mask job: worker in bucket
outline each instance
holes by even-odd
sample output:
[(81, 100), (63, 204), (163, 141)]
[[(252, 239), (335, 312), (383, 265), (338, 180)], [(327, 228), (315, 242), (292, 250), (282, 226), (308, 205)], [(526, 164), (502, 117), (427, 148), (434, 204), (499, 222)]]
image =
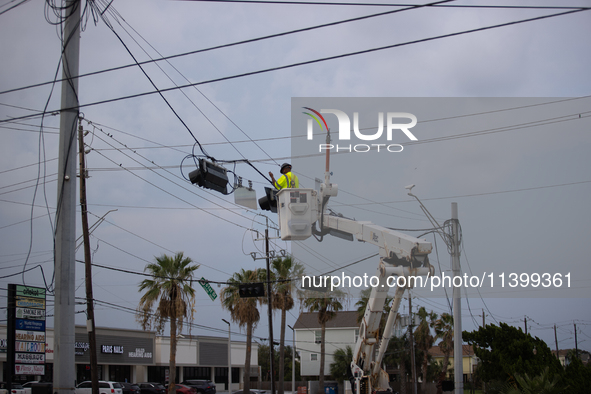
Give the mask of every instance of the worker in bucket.
[(291, 172), (291, 164), (287, 163), (283, 163), (280, 168), (280, 171), (282, 175), (278, 180), (275, 180), (273, 173), (269, 171), (269, 176), (270, 176), (274, 186), (279, 190), (286, 188), (299, 188), (299, 181), (297, 176)]

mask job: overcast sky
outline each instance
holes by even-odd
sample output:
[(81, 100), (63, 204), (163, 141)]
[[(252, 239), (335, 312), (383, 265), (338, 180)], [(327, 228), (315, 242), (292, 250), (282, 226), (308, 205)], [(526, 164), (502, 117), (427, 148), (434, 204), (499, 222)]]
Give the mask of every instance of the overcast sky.
[[(416, 201), (406, 195), (405, 185), (416, 184), (414, 191), (438, 220), (445, 221), (451, 214), (451, 202), (457, 202), (463, 235), (462, 270), (468, 273), (572, 272), (572, 289), (552, 292), (490, 290), (469, 293), (463, 304), (463, 329), (472, 331), (482, 320), (483, 308), (487, 322), (506, 322), (521, 327), (528, 318), (528, 331), (554, 345), (553, 325), (558, 325), (559, 348), (574, 347), (574, 322), (577, 326), (579, 348), (591, 350), (591, 323), (588, 257), (591, 185), (589, 152), (591, 139), (588, 117), (591, 89), (591, 12), (585, 11), (447, 37), (442, 36), (565, 12), (571, 9), (434, 7), (408, 10), (232, 46), (243, 41), (395, 10), (404, 7), (250, 4), (144, 0), (113, 2), (102, 20), (87, 10), (80, 46), (80, 74), (79, 94), (89, 148), (87, 189), (91, 224), (113, 209), (91, 236), (94, 263), (139, 272), (157, 256), (182, 251), (200, 265), (197, 276), (221, 282), (240, 269), (263, 267), (263, 260), (253, 261), (249, 253), (265, 249), (254, 230), (264, 231), (265, 217), (234, 204), (234, 197), (200, 189), (184, 179), (194, 167), (191, 156), (196, 140), (217, 160), (250, 160), (261, 173), (278, 172), (280, 163), (293, 160), (303, 186), (314, 187), (313, 179), (324, 177), (323, 159), (291, 157), (303, 154), (292, 146), (292, 136), (305, 134), (292, 128), (302, 102), (315, 109), (345, 107), (345, 101), (313, 100), (319, 97), (352, 98), (424, 98), (398, 101), (392, 112), (418, 112), (417, 144), (404, 143), (404, 152), (380, 156), (379, 165), (360, 155), (336, 154), (331, 170), (340, 190), (329, 207), (345, 216), (393, 228), (418, 229), (431, 227)], [(52, 81), (58, 69), (61, 45), (55, 15), (40, 1), (27, 2), (9, 10), (13, 3), (5, 0), (0, 7), (0, 140), (0, 273), (2, 290), (10, 283), (44, 286), (40, 268), (19, 275), (22, 270), (40, 265), (49, 284), (53, 273), (52, 228), (55, 214), (58, 130), (61, 84), (21, 88)], [(94, 267), (93, 276), (97, 326), (139, 328), (131, 311), (138, 305), (140, 276)], [(315, 253), (297, 255), (310, 273), (323, 273), (376, 253), (370, 246), (327, 238), (321, 245), (311, 238), (297, 246)], [(228, 315), (198, 287), (195, 334), (224, 336)], [(209, 50), (142, 66), (159, 90), (192, 83), (198, 86), (163, 93), (178, 117), (157, 93), (119, 100), (124, 97), (156, 90), (139, 67), (124, 65), (217, 47)], [(446, 298), (416, 289), (414, 304), (441, 313), (449, 310)], [(227, 167), (253, 184), (259, 198), (267, 180), (244, 163)], [(441, 238), (425, 237), (438, 245), (430, 257), (438, 272), (449, 270), (449, 258)], [(378, 262), (375, 258), (337, 272), (374, 275)], [(76, 273), (77, 297), (84, 297), (83, 268), (79, 265)], [(520, 1), (527, 6), (563, 6), (562, 1)], [(269, 335), (265, 311), (255, 333), (261, 338)], [(534, 111), (508, 111), (524, 104), (547, 103)], [(548, 121), (563, 116), (569, 120), (519, 128), (526, 122)], [(363, 127), (376, 128), (372, 115), (361, 112)], [(479, 114), (491, 106), (504, 112), (450, 119), (442, 118)], [(466, 136), (503, 126), (510, 128), (504, 132)], [(39, 114), (46, 107), (50, 114), (11, 122), (5, 120)], [(274, 241), (276, 249), (293, 249), (288, 242)], [(299, 312), (297, 307), (287, 315), (292, 325)], [(268, 72), (260, 71), (308, 62), (312, 63)], [(450, 2), (485, 6), (493, 2)], [(76, 323), (84, 324), (84, 313), (77, 314)], [(568, 6), (589, 5), (573, 0)]]

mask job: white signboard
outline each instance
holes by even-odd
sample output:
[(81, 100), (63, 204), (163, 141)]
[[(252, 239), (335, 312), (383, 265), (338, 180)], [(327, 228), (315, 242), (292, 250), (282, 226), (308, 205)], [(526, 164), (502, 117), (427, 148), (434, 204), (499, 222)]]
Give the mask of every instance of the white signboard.
[(45, 366), (43, 365), (28, 365), (18, 364), (16, 365), (15, 366), (15, 374), (20, 375), (44, 375), (45, 373)]
[(26, 352), (41, 353), (45, 353), (45, 343), (35, 342), (28, 342), (16, 341), (15, 344), (15, 351), (18, 352)]
[(46, 304), (45, 303), (45, 299), (41, 299), (26, 297), (17, 297), (16, 300), (16, 307), (33, 308), (44, 309)]
[(45, 311), (44, 309), (22, 308), (16, 308), (16, 318), (18, 319), (41, 320), (45, 320)]
[(15, 335), (15, 339), (18, 341), (41, 342), (45, 343), (45, 332), (30, 331), (20, 330), (16, 330)]
[(28, 364), (44, 364), (45, 362), (45, 354), (43, 353), (15, 353), (15, 362), (17, 363)]

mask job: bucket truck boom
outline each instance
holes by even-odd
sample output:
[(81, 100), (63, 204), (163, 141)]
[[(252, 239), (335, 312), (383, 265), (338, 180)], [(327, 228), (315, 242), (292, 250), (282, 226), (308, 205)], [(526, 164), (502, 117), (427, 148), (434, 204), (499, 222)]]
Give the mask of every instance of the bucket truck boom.
[[(279, 220), (282, 240), (304, 240), (313, 234), (322, 236), (334, 230), (341, 234), (351, 235), (359, 241), (370, 243), (378, 247), (380, 259), (376, 275), (379, 281), (376, 286), (372, 286), (370, 297), (360, 326), (358, 339), (354, 350), (351, 369), (355, 382), (355, 394), (369, 394), (390, 390), (388, 376), (381, 366), (383, 357), (391, 337), (401, 300), (405, 290), (413, 287), (417, 277), (434, 274), (433, 267), (429, 264), (428, 255), (432, 249), (431, 243), (369, 222), (357, 221), (325, 213), (325, 207), (329, 197), (337, 195), (338, 189), (337, 184), (330, 184), (328, 175), (318, 191), (311, 189), (282, 189), (277, 194)], [(380, 323), (388, 292), (393, 283), (397, 283), (394, 298), (384, 330), (380, 334)], [(404, 280), (395, 280), (394, 277), (404, 277)], [(321, 229), (315, 229), (318, 224)], [(377, 356), (375, 350), (378, 345)]]

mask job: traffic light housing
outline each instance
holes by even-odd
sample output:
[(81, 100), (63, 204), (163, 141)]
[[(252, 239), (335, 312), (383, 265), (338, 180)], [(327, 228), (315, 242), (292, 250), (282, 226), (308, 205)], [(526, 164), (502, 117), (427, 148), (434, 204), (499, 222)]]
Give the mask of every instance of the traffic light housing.
[(246, 284), (239, 284), (239, 295), (241, 298), (252, 297), (263, 297), (265, 294), (264, 287), (264, 283), (248, 283)]
[(277, 214), (277, 204), (276, 193), (277, 191), (273, 188), (265, 187), (265, 193), (266, 195), (258, 200), (260, 208), (263, 210), (267, 210)]
[(199, 167), (195, 170), (189, 173), (189, 178), (192, 184), (197, 184), (198, 186), (217, 191), (223, 194), (228, 194), (226, 187), (228, 183), (227, 170), (223, 167), (217, 165), (204, 159), (198, 159)]

